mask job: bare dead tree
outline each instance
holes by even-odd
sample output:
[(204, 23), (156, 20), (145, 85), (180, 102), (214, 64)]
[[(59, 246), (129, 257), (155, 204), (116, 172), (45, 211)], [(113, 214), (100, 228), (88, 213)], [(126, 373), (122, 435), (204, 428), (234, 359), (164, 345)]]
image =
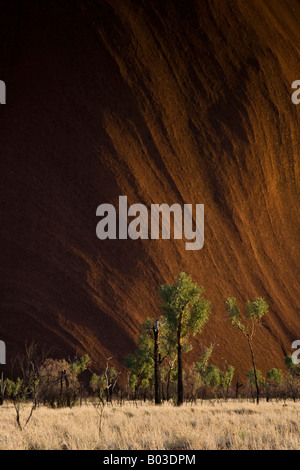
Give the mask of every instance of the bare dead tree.
[(236, 388), (236, 400), (238, 397), (239, 391), (239, 387), (240, 388), (244, 385), (241, 383), (239, 383), (239, 377), (237, 377)]
[(121, 374), (121, 372), (120, 372), (114, 377), (109, 377), (109, 361), (114, 358), (113, 357), (109, 357), (106, 361), (106, 367), (104, 373), (105, 378), (106, 382), (106, 393), (107, 403), (110, 402), (111, 402), (114, 389)]
[(68, 375), (66, 370), (62, 370), (60, 373), (60, 390), (58, 402), (58, 407), (64, 406), (63, 405), (63, 396), (64, 382), (65, 384), (66, 390), (66, 394), (67, 406), (70, 407), (71, 407), (71, 403), (70, 399), (69, 390), (70, 385)]
[(99, 396), (96, 402), (94, 401), (92, 401), (93, 406), (97, 413), (99, 418), (98, 425), (98, 431), (99, 437), (100, 437), (102, 429), (103, 418), (104, 410), (105, 407), (103, 399)]
[(155, 404), (157, 405), (161, 404), (161, 394), (160, 373), (160, 368), (159, 347), (159, 338), (160, 322), (157, 318), (153, 327), (154, 341), (154, 365), (155, 387)]

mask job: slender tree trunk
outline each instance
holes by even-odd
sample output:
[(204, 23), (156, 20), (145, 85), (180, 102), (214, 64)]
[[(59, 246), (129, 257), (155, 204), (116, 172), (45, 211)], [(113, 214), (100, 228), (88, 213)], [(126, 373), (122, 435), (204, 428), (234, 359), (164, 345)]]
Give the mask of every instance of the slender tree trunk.
[(155, 365), (154, 363), (155, 369), (155, 403), (156, 405), (160, 405), (161, 403), (160, 390), (160, 386), (159, 367), (159, 363), (157, 355), (158, 355), (158, 345), (156, 341), (157, 341), (157, 333), (155, 333), (155, 342), (154, 346), (155, 352), (154, 351), (155, 359)]
[(170, 385), (171, 373), (171, 369), (168, 371), (167, 382), (166, 392), (167, 396), (167, 401), (171, 400), (170, 399)]
[(244, 385), (243, 384), (239, 382), (239, 377), (237, 377), (236, 388), (236, 399), (238, 399), (239, 389), (240, 388)]
[(256, 390), (256, 401), (258, 405), (259, 403), (259, 398), (260, 394), (258, 382), (257, 375), (255, 359), (254, 353), (251, 342), (250, 338), (248, 338), (249, 348), (250, 348), (252, 360), (254, 373), (255, 382)]
[(57, 406), (60, 407), (62, 406), (63, 396), (63, 385), (64, 371), (61, 371), (60, 376), (60, 389), (59, 396), (57, 400)]
[(155, 404), (160, 406), (161, 402), (161, 397), (160, 374), (159, 353), (159, 323), (157, 319), (153, 328), (154, 336), (154, 357), (155, 379)]
[(66, 393), (67, 405), (70, 409), (71, 407), (71, 400), (69, 387), (70, 387), (68, 376), (66, 371), (64, 371), (64, 375), (66, 387)]
[(181, 334), (182, 330), (183, 312), (181, 312), (179, 319), (179, 323), (177, 333), (177, 345), (178, 367), (178, 391), (177, 402), (177, 406), (181, 406), (183, 403), (183, 379), (182, 358), (182, 336)]

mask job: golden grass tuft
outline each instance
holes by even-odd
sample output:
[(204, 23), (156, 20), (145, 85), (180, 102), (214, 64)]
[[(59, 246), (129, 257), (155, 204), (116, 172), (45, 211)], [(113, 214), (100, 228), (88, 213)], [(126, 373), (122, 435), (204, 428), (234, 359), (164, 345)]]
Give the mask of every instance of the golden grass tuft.
[[(91, 403), (71, 409), (50, 409), (42, 406), (35, 411), (32, 419), (26, 429), (21, 432), (17, 427), (14, 408), (9, 404), (0, 407), (0, 449), (35, 450), (61, 449), (134, 450), (144, 449), (149, 450), (167, 450), (182, 449), (186, 450), (211, 449), (245, 450), (252, 449), (300, 449), (300, 403), (288, 402), (286, 407), (282, 402), (262, 403), (258, 406), (247, 401), (231, 401), (224, 403), (210, 402), (194, 405), (185, 405), (179, 409), (169, 404), (165, 404), (159, 407), (149, 404), (139, 403), (137, 407), (134, 403), (127, 403), (121, 407), (117, 404), (105, 407), (102, 418), (101, 432), (99, 434), (99, 415)], [(28, 410), (24, 409), (24, 418)]]

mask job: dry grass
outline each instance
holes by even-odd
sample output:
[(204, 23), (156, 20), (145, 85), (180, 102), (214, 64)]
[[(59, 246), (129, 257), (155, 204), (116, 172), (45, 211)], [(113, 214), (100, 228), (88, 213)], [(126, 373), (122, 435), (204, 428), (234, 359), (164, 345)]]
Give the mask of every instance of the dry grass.
[[(36, 410), (28, 426), (24, 431), (20, 431), (15, 422), (15, 412), (13, 406), (7, 405), (0, 408), (0, 449), (106, 449), (110, 450), (145, 449), (155, 450), (190, 449), (300, 449), (300, 404), (289, 402), (286, 407), (281, 403), (262, 403), (258, 406), (252, 403), (239, 401), (224, 403), (208, 403), (193, 405), (185, 405), (179, 409), (167, 404), (157, 408), (149, 403), (136, 405), (129, 403), (121, 407), (117, 405), (105, 407), (102, 419), (102, 431), (98, 432), (99, 416), (92, 404), (70, 409), (50, 409), (43, 407)], [(28, 408), (22, 411), (24, 420)]]

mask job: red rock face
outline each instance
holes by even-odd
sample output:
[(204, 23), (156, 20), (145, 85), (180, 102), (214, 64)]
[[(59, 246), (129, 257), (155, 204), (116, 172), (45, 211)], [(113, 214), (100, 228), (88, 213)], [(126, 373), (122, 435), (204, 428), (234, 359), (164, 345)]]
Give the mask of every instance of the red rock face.
[[(257, 338), (257, 367), (264, 371), (271, 367), (283, 367), (283, 356), (291, 352), (291, 342), (300, 336), (299, 295), (299, 192), (300, 108), (291, 103), (291, 83), (300, 77), (300, 4), (295, 0), (236, 0), (205, 0), (189, 2), (174, 1), (154, 2), (82, 0), (41, 2), (25, 0), (21, 2), (7, 2), (1, 11), (0, 79), (6, 82), (8, 103), (0, 108), (1, 174), (1, 220), (0, 339), (6, 341), (8, 358), (13, 357), (26, 339), (37, 338), (41, 344), (52, 345), (53, 354), (65, 356), (75, 350), (89, 353), (100, 370), (105, 357), (112, 356), (121, 365), (126, 354), (134, 350), (139, 324), (145, 317), (159, 315), (158, 286), (172, 281), (179, 271), (187, 271), (206, 291), (206, 296), (213, 302), (213, 313), (202, 337), (196, 340), (191, 358), (199, 354), (199, 346), (217, 338), (214, 360), (218, 365), (233, 364), (241, 373), (250, 368), (247, 345), (226, 319), (224, 301), (227, 296), (236, 296), (242, 304), (248, 299), (263, 295), (270, 304), (270, 314)], [(205, 245), (201, 251), (186, 251), (184, 240), (99, 240), (96, 236), (96, 207), (105, 202), (117, 205), (119, 195), (127, 195), (129, 203), (205, 204)]]

